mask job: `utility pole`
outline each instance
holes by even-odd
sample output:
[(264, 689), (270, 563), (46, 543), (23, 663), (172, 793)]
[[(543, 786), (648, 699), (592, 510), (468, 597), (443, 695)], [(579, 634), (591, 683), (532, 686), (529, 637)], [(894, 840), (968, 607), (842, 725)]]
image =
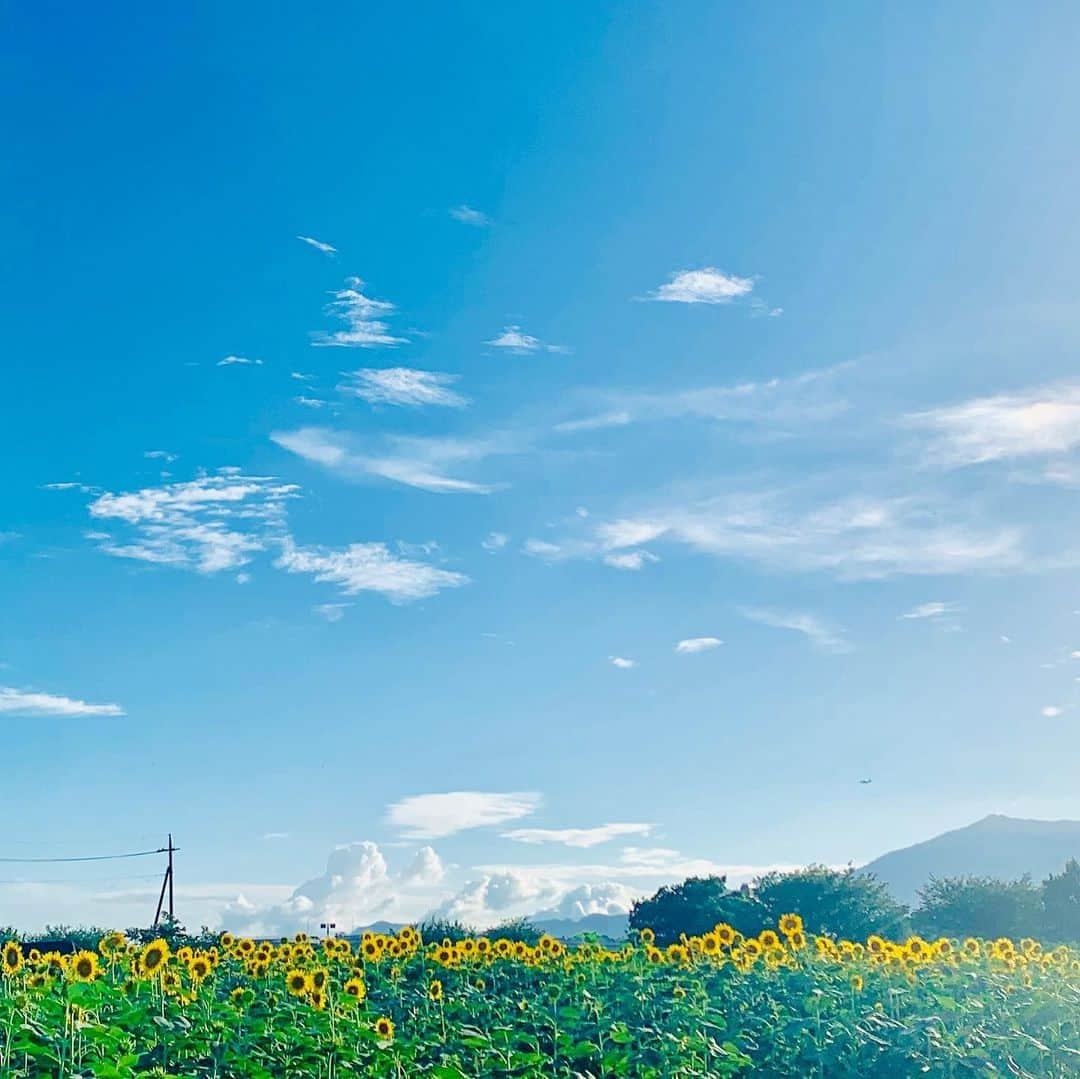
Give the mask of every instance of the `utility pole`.
[(174, 875), (173, 854), (180, 849), (173, 846), (173, 834), (169, 833), (167, 847), (157, 849), (159, 853), (167, 853), (168, 861), (163, 880), (153, 924), (155, 926), (159, 923), (167, 888), (168, 894), (168, 917), (171, 923), (175, 921), (174, 893)]

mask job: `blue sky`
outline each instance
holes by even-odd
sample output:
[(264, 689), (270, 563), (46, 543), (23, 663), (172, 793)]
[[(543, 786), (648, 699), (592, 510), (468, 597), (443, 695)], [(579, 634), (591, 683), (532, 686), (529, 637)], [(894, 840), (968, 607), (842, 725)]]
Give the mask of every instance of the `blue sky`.
[[(1076, 492), (1080, 471), (1076, 40), (1080, 18), (1070, 5), (992, 5), (977, 22), (960, 6), (552, 4), (533, 10), (476, 5), (355, 5), (304, 12), (249, 7), (16, 13), (3, 50), (12, 151), (5, 165), (5, 392), (0, 402), (5, 497), (0, 512), (0, 720), (15, 769), (3, 794), (20, 823), (11, 858), (138, 850), (173, 830), (182, 846), (181, 916), (276, 930), (329, 911), (347, 920), (441, 910), (480, 920), (522, 910), (607, 910), (686, 872), (864, 859), (990, 812), (1076, 817), (1080, 630)], [(0, 887), (0, 918), (137, 921), (153, 903), (152, 862), (11, 867)]]

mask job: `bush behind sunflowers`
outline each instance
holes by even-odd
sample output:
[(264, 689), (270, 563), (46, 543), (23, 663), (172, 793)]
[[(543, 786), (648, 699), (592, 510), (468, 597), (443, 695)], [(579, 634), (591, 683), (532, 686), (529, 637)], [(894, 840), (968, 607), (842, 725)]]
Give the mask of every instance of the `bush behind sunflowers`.
[(619, 949), (588, 941), (572, 948), (546, 935), (537, 944), (484, 937), (427, 941), (409, 927), (392, 936), (367, 934), (355, 945), (345, 940), (312, 941), (302, 934), (273, 944), (223, 935), (211, 947), (173, 949), (164, 938), (137, 944), (117, 932), (75, 955), (39, 954), (11, 941), (0, 950), (0, 1077), (99, 1077), (113, 1079), (170, 1075), (228, 1077), (523, 1077), (849, 1076), (853, 1077), (1080, 1076), (1080, 954), (1066, 948), (1045, 949), (1035, 940), (840, 940), (806, 935), (798, 915), (785, 915), (777, 926), (747, 939), (725, 924), (660, 948), (647, 928)]

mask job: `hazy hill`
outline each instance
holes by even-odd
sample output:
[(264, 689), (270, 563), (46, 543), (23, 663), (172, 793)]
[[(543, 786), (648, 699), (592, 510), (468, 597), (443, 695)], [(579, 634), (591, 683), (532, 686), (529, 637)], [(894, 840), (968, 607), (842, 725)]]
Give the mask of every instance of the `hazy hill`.
[(971, 875), (1015, 879), (1027, 874), (1037, 881), (1062, 868), (1068, 858), (1080, 858), (1080, 821), (1062, 820), (1057, 821), (1025, 820), (995, 814), (962, 828), (947, 832), (926, 841), (884, 854), (862, 868), (882, 880), (898, 900), (913, 905), (916, 901), (916, 892), (932, 877)]

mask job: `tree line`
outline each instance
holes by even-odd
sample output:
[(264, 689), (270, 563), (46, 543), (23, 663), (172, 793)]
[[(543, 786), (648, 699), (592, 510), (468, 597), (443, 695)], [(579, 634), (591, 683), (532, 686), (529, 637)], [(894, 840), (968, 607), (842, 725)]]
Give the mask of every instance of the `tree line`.
[(932, 877), (919, 892), (914, 909), (897, 902), (875, 876), (851, 867), (839, 870), (819, 865), (787, 872), (770, 872), (741, 887), (729, 889), (725, 876), (694, 877), (659, 889), (653, 896), (636, 902), (629, 913), (630, 929), (651, 928), (662, 946), (678, 940), (681, 933), (698, 936), (723, 921), (748, 937), (775, 926), (783, 913), (798, 913), (808, 933), (860, 941), (873, 934), (895, 939), (915, 932), (925, 937), (1035, 938), (1051, 943), (1080, 943), (1080, 862), (1070, 858), (1061, 872), (1037, 883), (1027, 876), (1010, 881), (978, 876)]

